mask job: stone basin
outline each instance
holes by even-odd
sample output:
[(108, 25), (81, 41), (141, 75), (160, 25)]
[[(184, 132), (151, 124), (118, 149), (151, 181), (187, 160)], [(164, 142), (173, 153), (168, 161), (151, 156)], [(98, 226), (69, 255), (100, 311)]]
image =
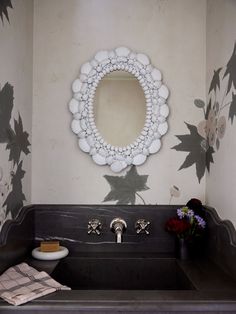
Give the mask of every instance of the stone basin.
[(51, 275), (54, 279), (61, 283), (70, 287), (74, 290), (194, 290), (195, 288), (187, 276), (178, 264), (177, 260), (174, 258), (138, 257), (118, 257), (108, 256), (104, 257), (68, 257), (60, 261), (54, 270)]

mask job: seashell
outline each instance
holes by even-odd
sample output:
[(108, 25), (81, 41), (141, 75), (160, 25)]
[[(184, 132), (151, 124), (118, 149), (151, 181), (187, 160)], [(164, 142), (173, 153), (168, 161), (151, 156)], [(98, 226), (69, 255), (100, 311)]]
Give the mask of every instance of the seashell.
[(83, 119), (80, 121), (81, 127), (84, 131), (85, 130), (87, 129), (87, 124), (85, 119)]
[(158, 127), (158, 130), (161, 135), (163, 135), (167, 132), (168, 128), (168, 126), (167, 122), (163, 122), (165, 123), (161, 123)]
[(129, 55), (130, 51), (128, 48), (124, 47), (119, 47), (115, 49), (115, 51), (117, 55), (117, 56), (121, 57), (119, 56), (123, 56), (125, 57)]
[(133, 160), (133, 164), (135, 165), (139, 165), (143, 164), (146, 160), (147, 156), (143, 154), (139, 154), (135, 156), (134, 156)]
[(155, 132), (157, 130), (158, 126), (157, 124), (153, 124), (151, 127), (151, 130)]
[(160, 87), (158, 92), (160, 97), (165, 98), (163, 99), (167, 99), (169, 95), (169, 91), (167, 87), (163, 84), (162, 83), (161, 87)]
[(110, 167), (112, 171), (117, 173), (118, 172), (119, 172), (124, 169), (127, 165), (125, 162), (121, 161), (116, 161), (112, 163)]
[(160, 81), (156, 81), (155, 80), (154, 85), (156, 88), (160, 88), (162, 84), (162, 82)]
[(77, 134), (82, 131), (81, 127), (80, 122), (79, 120), (74, 120), (76, 119), (72, 120), (71, 124), (71, 128), (74, 133)]
[(112, 50), (108, 52), (108, 57), (110, 58), (114, 58), (116, 56), (114, 51)]
[(101, 154), (96, 153), (98, 154), (93, 155), (92, 158), (96, 164), (101, 165), (105, 165), (106, 163), (106, 159), (105, 157), (100, 155)]
[(81, 131), (80, 133), (79, 131), (78, 137), (82, 139), (86, 137), (86, 132), (85, 131)]
[(108, 59), (108, 51), (104, 50), (102, 51), (100, 51), (96, 53), (95, 58), (98, 62), (100, 62), (106, 59)]
[(160, 71), (158, 69), (154, 68), (151, 73), (151, 75), (153, 79), (153, 80), (157, 81), (161, 81), (162, 77), (162, 75)]
[(80, 77), (79, 77), (82, 82), (88, 81), (87, 80), (87, 75), (85, 74), (81, 74)]
[(81, 66), (81, 70), (79, 71), (83, 74), (84, 74), (88, 75), (92, 69), (92, 67), (90, 63), (88, 62), (86, 63)]
[(78, 112), (74, 114), (73, 117), (75, 120), (80, 120), (81, 118), (81, 113), (78, 113)]
[(143, 154), (147, 156), (149, 155), (149, 150), (146, 148), (144, 148), (142, 152), (142, 154)]
[(160, 110), (160, 114), (164, 117), (166, 117), (164, 118), (168, 117), (170, 110), (168, 106), (166, 105), (168, 104), (165, 104), (161, 106)]
[(86, 94), (85, 93), (82, 97), (82, 98), (85, 102), (88, 98), (88, 95)]
[(83, 95), (86, 91), (88, 87), (88, 84), (87, 83), (83, 83), (83, 84), (80, 90)]
[(82, 83), (80, 79), (76, 79), (72, 84), (72, 90), (74, 93), (78, 93), (80, 90), (82, 86)]
[(116, 154), (115, 157), (116, 160), (123, 161), (125, 159), (122, 155), (118, 154)]
[(82, 100), (79, 104), (79, 112), (81, 113), (85, 108), (85, 102), (83, 101)]
[(87, 128), (86, 133), (89, 135), (93, 134), (92, 133), (91, 129)]
[(166, 103), (166, 99), (162, 97), (159, 97), (158, 100), (159, 105), (162, 105)]
[(82, 151), (87, 153), (90, 152), (90, 146), (85, 138), (81, 138), (83, 139), (79, 139), (79, 146)]
[[(109, 59), (106, 59), (101, 62), (102, 67), (104, 67), (111, 62), (110, 61)], [(106, 69), (104, 74), (107, 72)]]
[(79, 103), (76, 99), (72, 98), (69, 103), (69, 109), (72, 114), (74, 114), (78, 112), (79, 108)]
[(144, 143), (146, 148), (149, 148), (150, 144), (151, 145), (153, 138), (152, 137), (148, 137), (145, 142), (146, 143)]
[(114, 160), (113, 156), (108, 156), (106, 159), (106, 163), (109, 165), (111, 165), (112, 164)]
[(106, 157), (108, 153), (107, 152), (104, 148), (102, 148), (99, 150), (99, 154), (104, 157)]
[(155, 132), (154, 134), (154, 138), (157, 139), (161, 138), (161, 134), (159, 132)]
[(94, 59), (89, 63), (93, 66), (91, 67), (96, 67), (98, 64), (98, 62)]
[(132, 60), (136, 59), (137, 55), (136, 53), (132, 52), (131, 52), (129, 56), (129, 59)]
[(166, 121), (166, 118), (163, 116), (159, 116), (158, 119), (159, 122), (162, 123)]
[(125, 162), (128, 164), (126, 165), (131, 165), (133, 161), (133, 158), (129, 156), (128, 156), (125, 158)]
[(148, 56), (144, 55), (146, 54), (138, 53), (137, 56), (137, 60), (142, 64), (146, 66), (147, 65), (150, 63)]
[(81, 99), (82, 101), (82, 94), (78, 92), (79, 93), (74, 93), (74, 97), (75, 99), (80, 101)]
[(97, 152), (96, 148), (92, 147), (89, 153), (91, 156), (95, 155)]
[(88, 136), (87, 139), (88, 144), (92, 147), (94, 146), (95, 142), (94, 138), (92, 136)]
[(155, 152), (159, 151), (160, 147), (161, 147), (161, 143), (160, 139), (155, 139), (151, 144), (149, 148), (149, 153), (152, 154), (157, 153)]
[(150, 64), (149, 64), (146, 69), (148, 73), (152, 72), (153, 66)]

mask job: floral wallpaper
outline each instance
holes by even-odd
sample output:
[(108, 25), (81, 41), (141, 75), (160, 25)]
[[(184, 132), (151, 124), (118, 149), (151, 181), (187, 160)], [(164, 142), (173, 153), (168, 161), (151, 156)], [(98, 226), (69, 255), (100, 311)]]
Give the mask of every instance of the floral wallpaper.
[(0, 226), (7, 219), (16, 217), (20, 208), (23, 206), (23, 201), (25, 200), (25, 196), (23, 192), (22, 183), (25, 173), (23, 169), (23, 156), (30, 153), (29, 149), (30, 143), (28, 139), (29, 135), (26, 131), (24, 131), (22, 119), (20, 114), (18, 114), (17, 118), (12, 119), (12, 114), (14, 103), (14, 89), (12, 85), (7, 82), (0, 91), (0, 151), (1, 155), (0, 168)]
[(180, 135), (176, 135), (180, 142), (180, 143), (174, 146), (173, 149), (188, 153), (179, 170), (195, 165), (196, 169), (196, 173), (199, 183), (204, 175), (206, 170), (210, 173), (210, 167), (211, 163), (214, 163), (214, 155), (220, 148), (220, 144), (225, 134), (228, 119), (233, 124), (236, 113), (236, 43), (235, 43), (232, 55), (226, 65), (215, 70), (210, 84), (207, 103), (200, 99), (194, 99), (194, 105), (202, 112), (203, 118), (196, 126), (185, 122), (190, 134)]
[[(204, 175), (206, 170), (210, 173), (210, 166), (214, 161), (214, 155), (220, 148), (220, 144), (225, 134), (228, 120), (233, 124), (236, 113), (236, 42), (231, 57), (225, 66), (220, 67), (214, 71), (211, 81), (208, 93), (208, 99), (207, 103), (201, 99), (195, 99), (193, 104), (195, 108), (202, 111), (202, 120), (195, 125), (185, 122), (187, 128), (190, 133), (182, 135), (176, 135), (180, 143), (171, 148), (177, 151), (188, 153), (179, 170), (195, 165), (197, 177), (199, 184)], [(140, 193), (150, 189), (147, 185), (148, 175), (139, 175), (136, 167), (132, 166), (125, 176), (111, 176), (105, 175), (104, 177), (110, 185), (110, 191), (102, 202), (114, 201), (118, 204), (136, 204), (138, 197), (144, 205), (146, 203), (143, 197)], [(172, 202), (173, 198), (178, 198), (182, 192), (175, 184), (169, 188), (170, 195), (169, 204)]]

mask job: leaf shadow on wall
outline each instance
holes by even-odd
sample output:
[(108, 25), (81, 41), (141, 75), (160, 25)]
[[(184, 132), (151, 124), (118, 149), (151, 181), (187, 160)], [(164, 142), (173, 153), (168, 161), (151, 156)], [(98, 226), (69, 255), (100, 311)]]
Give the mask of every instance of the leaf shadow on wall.
[(149, 189), (149, 188), (146, 184), (149, 175), (139, 175), (135, 166), (132, 166), (127, 173), (123, 176), (116, 176), (104, 175), (104, 177), (110, 185), (111, 190), (104, 199), (103, 202), (114, 201), (118, 201), (115, 203), (121, 205), (130, 204), (134, 205), (136, 202), (136, 197), (139, 197), (145, 205), (143, 197), (137, 192), (145, 191)]
[(1, 212), (1, 220), (8, 217), (9, 212), (14, 219), (17, 216), (20, 209), (23, 205), (23, 201), (26, 199), (23, 192), (22, 181), (26, 172), (22, 168), (23, 163), (22, 154), (28, 155), (30, 152), (29, 148), (30, 144), (28, 139), (29, 135), (26, 131), (23, 130), (23, 126), (22, 119), (19, 113), (18, 120), (14, 119), (14, 128), (11, 127), (12, 110), (13, 110), (14, 91), (13, 87), (7, 82), (0, 91), (0, 144), (5, 146), (6, 151), (10, 151), (9, 152), (8, 162), (12, 164), (11, 166), (10, 181), (9, 186), (10, 184), (9, 194), (5, 198), (3, 204), (0, 204), (0, 208), (3, 212), (6, 205), (6, 209), (3, 216)]

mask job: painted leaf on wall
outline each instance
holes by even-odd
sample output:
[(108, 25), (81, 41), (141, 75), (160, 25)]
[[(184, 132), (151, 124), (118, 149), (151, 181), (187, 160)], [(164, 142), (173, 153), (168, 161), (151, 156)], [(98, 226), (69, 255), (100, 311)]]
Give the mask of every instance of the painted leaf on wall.
[[(179, 170), (190, 167), (195, 164), (196, 168), (197, 178), (198, 176), (199, 183), (204, 175), (206, 167), (209, 171), (210, 167), (210, 163), (213, 162), (213, 157), (214, 149), (208, 145), (207, 141), (199, 134), (196, 126), (189, 124), (185, 122), (186, 125), (190, 132), (190, 134), (183, 135), (179, 135), (175, 136), (182, 142), (172, 148), (178, 151), (188, 152), (189, 153), (180, 167)], [(208, 156), (206, 161), (206, 155)]]
[(236, 94), (232, 93), (232, 102), (230, 103), (229, 114), (229, 119), (231, 119), (231, 124), (233, 124), (234, 117), (236, 116)]
[(8, 143), (6, 148), (11, 151), (10, 152), (9, 157), (9, 161), (13, 161), (14, 165), (19, 163), (21, 152), (24, 152), (26, 156), (30, 153), (29, 149), (30, 143), (28, 139), (29, 135), (26, 131), (23, 131), (23, 127), (22, 120), (20, 115), (19, 113), (18, 121), (14, 119), (14, 131), (11, 132), (10, 137), (9, 143)]
[(6, 83), (2, 89), (0, 91), (0, 143), (8, 143), (10, 134), (12, 134), (12, 130), (10, 125), (11, 115), (12, 115), (13, 103), (14, 98), (13, 95), (13, 86), (12, 86), (8, 83)]
[(8, 13), (8, 8), (13, 8), (11, 2), (11, 0), (0, 0), (0, 16), (3, 24), (3, 20), (4, 14), (5, 16), (9, 23), (10, 23)]
[(227, 95), (228, 94), (232, 86), (235, 88), (236, 88), (236, 43), (235, 41), (234, 48), (234, 49), (231, 57), (228, 63), (227, 62), (226, 70), (224, 74), (224, 77), (228, 75), (229, 75), (227, 91)]
[(209, 92), (210, 93), (213, 89), (216, 92), (218, 86), (218, 89), (220, 89), (220, 79), (219, 75), (222, 68), (217, 69), (219, 70), (214, 71), (214, 74), (210, 85)]
[(136, 196), (141, 196), (136, 192), (144, 191), (149, 189), (146, 184), (148, 176), (149, 175), (139, 175), (135, 166), (132, 166), (125, 176), (113, 176), (105, 175), (104, 177), (108, 182), (110, 186), (111, 190), (105, 198), (104, 198), (103, 202), (112, 201), (117, 201), (116, 205), (117, 204), (135, 204), (136, 198)]
[(23, 201), (26, 200), (25, 196), (22, 190), (22, 180), (26, 172), (22, 169), (22, 165), (23, 161), (21, 161), (18, 165), (15, 173), (12, 174), (11, 185), (12, 183), (12, 190), (8, 195), (3, 205), (4, 206), (6, 206), (6, 213), (7, 215), (10, 211), (11, 213), (13, 218), (14, 218), (18, 215), (19, 210), (23, 205)]

